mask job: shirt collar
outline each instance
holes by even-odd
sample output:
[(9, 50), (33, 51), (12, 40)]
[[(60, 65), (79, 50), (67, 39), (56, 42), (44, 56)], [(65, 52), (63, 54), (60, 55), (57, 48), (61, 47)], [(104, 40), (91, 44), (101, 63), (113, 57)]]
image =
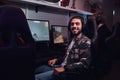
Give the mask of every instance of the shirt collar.
[(73, 39), (76, 40), (80, 39), (82, 37), (82, 33), (80, 33), (80, 34), (74, 37)]

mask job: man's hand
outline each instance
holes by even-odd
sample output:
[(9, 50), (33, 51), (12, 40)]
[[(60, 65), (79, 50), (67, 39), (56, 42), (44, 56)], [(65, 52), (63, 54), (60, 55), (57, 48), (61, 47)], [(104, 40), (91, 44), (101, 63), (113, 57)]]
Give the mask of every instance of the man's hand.
[(55, 68), (54, 71), (54, 75), (58, 75), (60, 73), (65, 71), (66, 70), (62, 67), (58, 67), (60, 68)]
[(54, 66), (54, 65), (57, 61), (57, 59), (51, 59), (53, 60), (49, 60), (48, 63), (49, 66)]

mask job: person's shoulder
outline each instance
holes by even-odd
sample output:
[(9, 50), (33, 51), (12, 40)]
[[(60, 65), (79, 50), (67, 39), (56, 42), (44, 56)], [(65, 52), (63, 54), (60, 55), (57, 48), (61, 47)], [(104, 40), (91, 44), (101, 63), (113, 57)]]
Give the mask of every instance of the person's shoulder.
[(85, 35), (81, 35), (83, 36), (83, 39), (91, 41), (92, 40)]
[(83, 41), (89, 44), (91, 44), (91, 39), (84, 35), (83, 36)]

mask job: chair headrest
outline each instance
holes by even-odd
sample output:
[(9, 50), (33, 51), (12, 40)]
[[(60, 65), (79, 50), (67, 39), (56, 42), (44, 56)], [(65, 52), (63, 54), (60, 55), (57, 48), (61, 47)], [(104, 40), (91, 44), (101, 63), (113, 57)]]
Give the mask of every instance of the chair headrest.
[[(3, 41), (7, 41), (7, 44), (10, 45), (15, 45), (17, 46), (19, 41), (21, 41), (22, 45), (24, 42), (24, 45), (26, 41), (27, 43), (25, 44), (31, 44), (33, 41), (33, 39), (28, 25), (26, 17), (24, 13), (21, 8), (14, 6), (8, 5), (4, 5), (6, 6), (1, 6), (0, 9), (0, 35), (1, 39), (3, 36)], [(18, 36), (18, 34), (21, 35), (21, 39), (20, 36)]]

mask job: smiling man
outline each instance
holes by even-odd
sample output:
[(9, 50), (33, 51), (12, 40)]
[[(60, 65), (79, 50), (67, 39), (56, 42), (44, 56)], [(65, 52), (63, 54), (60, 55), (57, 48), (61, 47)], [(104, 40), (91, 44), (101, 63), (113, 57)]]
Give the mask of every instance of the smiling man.
[[(46, 68), (50, 70), (47, 70), (38, 74), (35, 75), (36, 80), (75, 80), (83, 77), (84, 74), (87, 70), (88, 69), (91, 57), (90, 48), (91, 44), (91, 40), (82, 33), (83, 27), (83, 18), (79, 16), (75, 16), (71, 18), (68, 25), (68, 28), (71, 34), (71, 41), (68, 46), (65, 57), (64, 58), (59, 66), (59, 67), (56, 68), (55, 66), (56, 66), (55, 64), (58, 60), (59, 59), (55, 59), (48, 61), (48, 65), (44, 66), (44, 68), (48, 67)], [(42, 69), (43, 71), (43, 66)]]

